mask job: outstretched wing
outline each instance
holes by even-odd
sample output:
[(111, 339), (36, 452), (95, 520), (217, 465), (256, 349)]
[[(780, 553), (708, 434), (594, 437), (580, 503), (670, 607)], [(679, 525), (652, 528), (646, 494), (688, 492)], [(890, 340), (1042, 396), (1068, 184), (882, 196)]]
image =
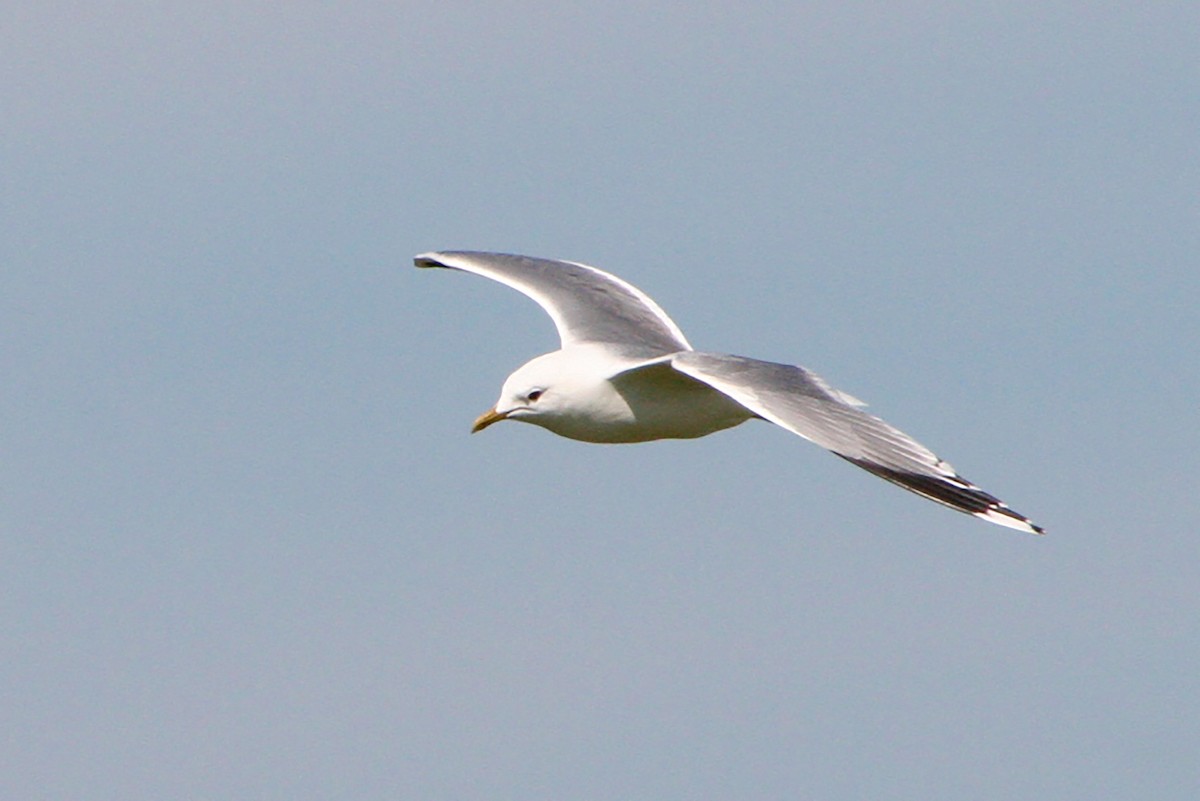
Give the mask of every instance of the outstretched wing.
[(1037, 534), (1044, 530), (997, 499), (958, 475), (954, 469), (917, 441), (880, 419), (861, 411), (859, 402), (827, 385), (820, 377), (800, 367), (745, 358), (694, 352), (676, 354), (671, 360), (672, 367), (730, 397), (754, 413), (825, 448), (876, 475), (934, 501), (1000, 525)]
[(680, 329), (653, 300), (638, 289), (617, 277), (592, 267), (578, 263), (495, 253), (458, 251), (425, 253), (414, 258), (416, 267), (443, 267), (474, 273), (498, 281), (530, 297), (548, 313), (557, 328), (563, 347), (587, 343), (599, 343), (620, 346), (621, 350), (646, 356), (661, 355), (692, 349)]

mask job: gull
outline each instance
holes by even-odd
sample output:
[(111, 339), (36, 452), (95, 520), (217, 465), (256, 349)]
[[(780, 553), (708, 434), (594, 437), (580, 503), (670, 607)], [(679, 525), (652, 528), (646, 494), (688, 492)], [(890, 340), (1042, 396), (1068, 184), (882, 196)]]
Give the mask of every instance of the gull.
[(701, 437), (755, 419), (767, 420), (826, 449), (873, 474), (928, 499), (995, 524), (1040, 535), (1044, 529), (959, 475), (953, 467), (908, 435), (861, 409), (865, 404), (802, 367), (739, 356), (695, 351), (674, 321), (645, 293), (614, 275), (581, 263), (488, 252), (449, 251), (420, 254), (413, 261), (420, 268), (446, 268), (476, 274), (507, 285), (535, 301), (552, 319), (561, 340), (560, 349), (534, 358), (507, 377), (497, 403), (474, 422), (472, 434), (504, 420), (532, 423), (564, 437), (592, 443), (635, 443), (661, 439)]

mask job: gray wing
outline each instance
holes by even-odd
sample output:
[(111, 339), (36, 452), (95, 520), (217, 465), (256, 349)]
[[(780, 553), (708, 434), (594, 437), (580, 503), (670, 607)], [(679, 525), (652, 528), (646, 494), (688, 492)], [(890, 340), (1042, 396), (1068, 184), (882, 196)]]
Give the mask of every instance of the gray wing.
[(727, 395), (756, 414), (823, 447), (878, 476), (932, 500), (997, 524), (1032, 533), (1044, 534), (1043, 530), (996, 498), (959, 476), (953, 468), (920, 443), (877, 417), (860, 410), (861, 402), (829, 386), (822, 378), (804, 368), (734, 356), (689, 352), (673, 356), (671, 366)]
[(530, 297), (548, 313), (557, 328), (563, 347), (586, 343), (612, 344), (646, 356), (667, 354), (692, 349), (680, 329), (652, 299), (620, 278), (586, 265), (570, 262), (496, 253), (458, 251), (425, 253), (414, 258), (416, 267), (443, 267), (474, 273), (498, 281)]

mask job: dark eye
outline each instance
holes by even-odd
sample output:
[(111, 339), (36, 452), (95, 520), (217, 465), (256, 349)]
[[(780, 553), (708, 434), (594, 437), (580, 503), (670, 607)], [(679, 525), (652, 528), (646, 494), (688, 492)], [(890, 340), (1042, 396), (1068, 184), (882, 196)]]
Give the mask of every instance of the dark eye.
[(530, 402), (535, 402), (543, 395), (543, 390), (539, 389), (536, 389), (529, 392), (526, 399)]

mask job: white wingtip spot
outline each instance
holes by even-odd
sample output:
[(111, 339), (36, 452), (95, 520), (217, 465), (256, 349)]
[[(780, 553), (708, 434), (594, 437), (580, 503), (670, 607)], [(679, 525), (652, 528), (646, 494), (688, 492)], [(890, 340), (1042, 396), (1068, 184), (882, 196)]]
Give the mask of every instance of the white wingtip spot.
[(1028, 519), (1006, 509), (993, 508), (982, 512), (972, 513), (976, 517), (999, 525), (1033, 534), (1044, 535), (1045, 531)]

